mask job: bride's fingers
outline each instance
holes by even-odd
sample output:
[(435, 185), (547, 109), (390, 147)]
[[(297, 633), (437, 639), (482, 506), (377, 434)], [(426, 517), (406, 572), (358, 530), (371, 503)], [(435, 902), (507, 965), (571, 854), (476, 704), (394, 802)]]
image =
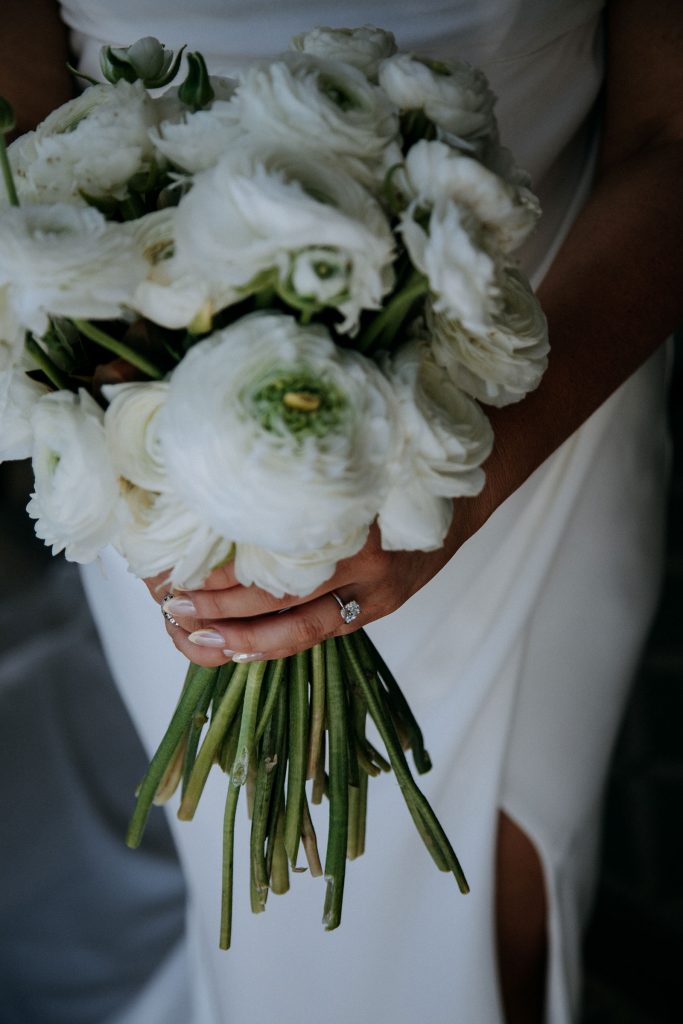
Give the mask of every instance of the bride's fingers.
[[(215, 666), (230, 660), (243, 661), (285, 657), (313, 646), (331, 636), (352, 632), (374, 616), (370, 612), (367, 616), (362, 608), (356, 619), (348, 623), (342, 618), (339, 604), (330, 591), (321, 596), (290, 609), (281, 615), (267, 615), (218, 621), (190, 633), (181, 627), (169, 631), (176, 646), (192, 661), (207, 666)], [(340, 595), (342, 603), (351, 601), (351, 597), (344, 593)]]
[(341, 570), (330, 580), (305, 596), (289, 595), (279, 598), (253, 585), (248, 587), (237, 585), (229, 589), (181, 591), (171, 596), (167, 595), (162, 606), (176, 618), (181, 619), (184, 626), (188, 629), (196, 623), (209, 623), (213, 620), (252, 617), (276, 613), (312, 602), (330, 591), (349, 584), (348, 574)]

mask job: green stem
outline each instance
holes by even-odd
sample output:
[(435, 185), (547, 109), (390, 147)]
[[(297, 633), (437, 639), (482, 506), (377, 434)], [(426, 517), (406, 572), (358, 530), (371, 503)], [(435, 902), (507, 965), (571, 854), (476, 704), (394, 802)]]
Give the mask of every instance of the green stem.
[(133, 365), (153, 379), (161, 379), (164, 375), (163, 371), (153, 363), (134, 349), (95, 326), (87, 320), (74, 319), (73, 324), (84, 336)]
[(148, 814), (158, 787), (169, 763), (173, 757), (183, 734), (187, 728), (206, 687), (213, 685), (214, 669), (199, 669), (192, 677), (183, 693), (165, 734), (150, 764), (147, 772), (140, 786), (137, 802), (129, 826), (126, 842), (129, 847), (136, 848), (140, 843)]
[(320, 756), (325, 717), (325, 658), (323, 644), (317, 644), (311, 651), (311, 690), (310, 723), (307, 774), (307, 779), (315, 778), (317, 766)]
[(217, 751), (226, 733), (240, 706), (246, 685), (249, 665), (238, 665), (217, 712), (213, 717), (208, 731), (202, 744), (187, 783), (181, 804), (178, 811), (178, 817), (182, 820), (190, 820), (194, 814)]
[(20, 207), (19, 199), (16, 190), (8, 155), (4, 132), (0, 131), (0, 165), (5, 187), (10, 204), (14, 207)]
[(33, 337), (30, 333), (26, 335), (25, 347), (27, 351), (52, 384), (59, 390), (72, 390), (72, 385), (68, 378), (63, 372), (52, 360)]
[(265, 850), (273, 789), (276, 778), (277, 756), (278, 710), (268, 719), (257, 756), (257, 772), (250, 841), (250, 876), (251, 908), (254, 913), (262, 912), (265, 908), (268, 891), (268, 875)]
[(250, 763), (252, 759), (261, 687), (267, 666), (267, 661), (251, 662), (247, 667), (248, 673), (242, 708), (242, 718), (236, 754), (231, 773), (231, 779), (234, 784), (241, 785), (246, 783)]
[(444, 831), (428, 801), (415, 782), (410, 771), (391, 717), (384, 703), (382, 692), (375, 677), (371, 680), (366, 673), (358, 656), (357, 649), (351, 635), (340, 638), (348, 665), (363, 693), (370, 713), (385, 746), (398, 783), (412, 817), (434, 861), (441, 870), (451, 870), (462, 893), (469, 892), (469, 887), (457, 857)]
[(357, 340), (355, 346), (357, 350), (367, 354), (374, 348), (382, 347), (390, 348), (392, 342), (398, 333), (412, 306), (420, 297), (428, 293), (429, 287), (427, 279), (419, 271), (413, 271), (404, 288), (400, 289), (374, 318)]
[(341, 920), (348, 836), (348, 768), (347, 707), (340, 661), (336, 642), (333, 638), (325, 641), (326, 659), (326, 691), (328, 711), (329, 759), (329, 824), (325, 866), (326, 892), (323, 915), (323, 923), (327, 931), (339, 926)]
[(232, 923), (233, 883), (234, 849), (234, 834), (236, 810), (241, 788), (235, 784), (230, 779), (226, 799), (223, 832), (223, 853), (221, 910), (219, 948), (226, 950), (230, 948)]
[(285, 674), (285, 658), (268, 662), (267, 688), (267, 695), (261, 711), (256, 730), (254, 742), (257, 743), (265, 733), (268, 724), (272, 716), (278, 701), (279, 693)]
[(396, 680), (377, 649), (363, 629), (353, 636), (361, 663), (366, 671), (377, 671), (387, 690), (387, 699), (393, 713), (399, 717), (404, 726), (408, 736), (415, 766), (420, 774), (428, 772), (432, 766), (430, 757), (424, 746), (423, 735), (408, 703)]
[(289, 690), (289, 737), (287, 789), (284, 833), (285, 845), (291, 866), (295, 869), (299, 845), (305, 792), (308, 725), (308, 650), (294, 654)]
[(208, 685), (193, 714), (187, 735), (182, 775), (182, 795), (184, 795), (194, 764), (200, 737), (207, 720), (207, 710), (215, 692), (215, 688), (219, 677), (220, 669), (214, 669), (214, 678), (213, 685)]

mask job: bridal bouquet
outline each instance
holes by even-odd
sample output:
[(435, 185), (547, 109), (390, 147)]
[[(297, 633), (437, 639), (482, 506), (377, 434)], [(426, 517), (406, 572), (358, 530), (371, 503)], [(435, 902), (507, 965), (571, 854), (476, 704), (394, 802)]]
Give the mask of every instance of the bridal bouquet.
[[(540, 211), (525, 177), (499, 142), (492, 94), (482, 73), (463, 62), (443, 63), (397, 51), (392, 34), (367, 27), (353, 30), (318, 29), (293, 39), (289, 53), (249, 67), (237, 80), (210, 76), (200, 54), (188, 54), (183, 83), (160, 93), (177, 75), (181, 59), (152, 38), (101, 51), (104, 77), (0, 153), (6, 194), (0, 209), (0, 458), (32, 458), (36, 486), (28, 507), (38, 536), (72, 561), (87, 562), (112, 543), (140, 578), (166, 572), (169, 587), (198, 588), (212, 569), (232, 559), (237, 580), (279, 596), (309, 594), (332, 576), (338, 561), (359, 552), (375, 522), (385, 549), (430, 550), (442, 546), (453, 515), (453, 498), (479, 492), (493, 436), (482, 406), (516, 402), (539, 383), (548, 350), (544, 316), (511, 255), (533, 228)], [(291, 658), (190, 670), (169, 727), (140, 787), (127, 841), (137, 846), (149, 808), (181, 788), (180, 818), (191, 818), (213, 763), (228, 773), (221, 945), (230, 944), (233, 833), (238, 796), (246, 790), (251, 818), (251, 909), (263, 911), (269, 891), (284, 892), (302, 846), (312, 875), (323, 874), (309, 804), (329, 800), (324, 924), (333, 929), (340, 921), (346, 860), (363, 852), (368, 778), (392, 767), (416, 825), (437, 865), (468, 888), (453, 849), (408, 768), (404, 750), (411, 748), (418, 772), (431, 767), (418, 725), (384, 661), (361, 629)], [(387, 750), (381, 754), (365, 733), (368, 713)], [(0, 110), (2, 132), (12, 130), (12, 110), (3, 100)], [(352, 600), (340, 608), (349, 623), (362, 611)]]

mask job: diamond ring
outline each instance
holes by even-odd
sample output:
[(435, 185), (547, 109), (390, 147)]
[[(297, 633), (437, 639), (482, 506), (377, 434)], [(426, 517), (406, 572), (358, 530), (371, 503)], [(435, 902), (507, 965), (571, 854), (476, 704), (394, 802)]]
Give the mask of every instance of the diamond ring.
[(175, 595), (171, 593), (164, 594), (161, 604), (161, 612), (164, 617), (171, 625), (179, 627), (180, 625), (174, 617), (166, 610), (165, 606), (166, 602), (173, 598)]
[(361, 605), (355, 600), (351, 600), (345, 603), (342, 600), (336, 592), (332, 591), (332, 595), (339, 605), (341, 618), (348, 624), (354, 621), (361, 613)]

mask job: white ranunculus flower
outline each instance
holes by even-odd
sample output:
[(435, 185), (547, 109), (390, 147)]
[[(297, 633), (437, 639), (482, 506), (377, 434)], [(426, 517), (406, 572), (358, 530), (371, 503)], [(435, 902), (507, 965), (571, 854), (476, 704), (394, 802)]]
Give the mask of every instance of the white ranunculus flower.
[(137, 487), (153, 491), (161, 492), (169, 489), (159, 434), (159, 423), (158, 414), (166, 401), (169, 385), (165, 381), (137, 382), (103, 386), (102, 391), (110, 404), (105, 413), (105, 429), (111, 461), (117, 474)]
[(33, 429), (31, 423), (31, 417), (33, 409), (38, 400), (49, 393), (49, 388), (29, 377), (20, 369), (0, 370), (0, 461), (30, 458), (33, 451)]
[(412, 262), (428, 278), (434, 308), (454, 319), (458, 319), (472, 331), (481, 331), (487, 329), (500, 305), (500, 288), (498, 282), (501, 261), (484, 249), (480, 226), (471, 213), (446, 200), (440, 200), (434, 206), (424, 227), (417, 201), (413, 202), (402, 216), (399, 227)]
[(477, 494), (484, 484), (484, 473), (481, 466), (491, 451), (493, 435), (489, 422), (478, 405), (452, 384), (445, 372), (433, 362), (426, 344), (414, 341), (403, 346), (397, 354), (385, 360), (385, 371), (398, 397), (404, 445), (393, 488), (380, 508), (378, 521), (382, 537), (382, 546), (387, 549), (437, 549), (442, 545), (452, 518), (452, 498)]
[(380, 62), (397, 51), (394, 34), (369, 25), (361, 27), (352, 29), (342, 28), (318, 27), (309, 32), (294, 37), (289, 44), (291, 48), (325, 60), (331, 59), (352, 65), (362, 72), (370, 80), (377, 81)]
[(342, 167), (365, 185), (372, 187), (382, 183), (386, 172), (385, 150), (398, 136), (398, 119), (394, 108), (382, 90), (368, 82), (361, 72), (347, 64), (319, 59), (304, 53), (291, 53), (270, 64), (256, 64), (245, 72), (234, 99), (242, 125), (251, 138), (270, 147), (280, 145), (311, 160), (317, 155)]
[(233, 546), (231, 542), (218, 535), (174, 494), (166, 492), (159, 493), (132, 486), (124, 491), (129, 514), (119, 533), (116, 546), (127, 561), (131, 571), (140, 578), (155, 576), (167, 571), (169, 588), (180, 586), (192, 589), (200, 587), (210, 572), (230, 556)]
[(194, 346), (173, 373), (168, 401), (162, 413), (162, 442), (170, 481), (188, 504), (221, 535), (291, 556), (321, 550), (327, 545), (341, 545), (372, 521), (386, 494), (398, 445), (397, 410), (391, 387), (375, 364), (358, 354), (335, 346), (322, 325), (300, 326), (291, 316), (258, 312), (240, 320)]
[(442, 62), (419, 57), (406, 53), (397, 53), (383, 62), (379, 70), (379, 84), (400, 111), (422, 110), (432, 123), (455, 142), (465, 142), (476, 146), (497, 132), (494, 113), (495, 97), (483, 72), (462, 61)]
[(405, 158), (405, 183), (410, 197), (421, 207), (430, 206), (446, 199), (471, 212), (481, 224), (487, 247), (509, 253), (521, 245), (535, 226), (540, 216), (540, 208), (537, 198), (527, 189), (513, 186), (485, 167), (478, 161), (453, 150), (442, 142), (421, 140), (410, 149)]
[(234, 79), (212, 76), (210, 80), (215, 96), (210, 106), (194, 111), (179, 100), (177, 88), (171, 89), (155, 100), (155, 109), (159, 124), (150, 130), (150, 138), (155, 148), (171, 163), (187, 173), (195, 173), (213, 166), (227, 150), (239, 140), (243, 133), (234, 107), (230, 101), (237, 85)]
[(94, 560), (102, 549), (114, 540), (120, 527), (123, 509), (119, 494), (119, 484), (108, 454), (103, 423), (104, 414), (97, 404), (83, 389), (78, 395), (65, 391), (54, 392), (41, 398), (33, 409), (32, 424), (34, 438), (33, 461), (35, 489), (27, 508), (29, 515), (36, 520), (35, 532), (56, 554), (63, 550), (68, 560), (84, 563)]
[(125, 225), (109, 224), (98, 210), (64, 204), (13, 207), (0, 212), (0, 289), (6, 288), (3, 301), (10, 306), (10, 314), (21, 327), (40, 336), (48, 329), (48, 319), (51, 315), (82, 318), (113, 318), (121, 316), (146, 268)]
[(174, 494), (167, 475), (159, 433), (159, 413), (166, 401), (169, 387), (166, 382), (134, 382), (120, 385), (105, 385), (103, 391), (110, 404), (105, 414), (105, 431), (112, 464), (120, 479), (122, 496), (129, 513), (121, 526), (116, 545), (127, 560), (132, 572), (141, 577), (152, 576), (168, 571), (170, 585), (198, 587), (214, 567), (226, 558), (232, 547), (231, 542), (220, 537)]
[(240, 544), (236, 546), (234, 567), (236, 577), (244, 586), (255, 585), (279, 598), (288, 595), (305, 596), (315, 590), (333, 575), (338, 562), (353, 555), (363, 547), (368, 535), (368, 526), (353, 531), (350, 536), (335, 544), (328, 544), (319, 549), (295, 555), (274, 552), (253, 544)]
[(202, 309), (209, 304), (209, 290), (205, 281), (196, 271), (197, 267), (190, 267), (188, 271), (182, 270), (173, 258), (176, 250), (177, 222), (177, 207), (172, 207), (149, 213), (127, 225), (137, 251), (145, 259), (146, 275), (141, 275), (140, 281), (130, 302), (131, 307), (144, 317), (162, 326), (172, 329), (187, 327)]
[(432, 337), (432, 350), (436, 361), (445, 368), (455, 384), (480, 401), (499, 407), (518, 401), (537, 387), (547, 366), (549, 348), (546, 320), (539, 303), (524, 276), (516, 268), (506, 268), (502, 278), (502, 304), (489, 329), (479, 334), (471, 334), (460, 324), (441, 314), (430, 314), (428, 321)]
[(122, 80), (115, 85), (104, 84), (89, 87), (79, 96), (53, 111), (34, 131), (19, 138), (9, 148), (10, 161), (20, 198), (24, 201), (43, 203), (66, 201), (84, 203), (80, 193), (99, 198), (110, 197), (121, 200), (126, 197), (128, 180), (138, 173), (148, 170), (154, 159), (154, 149), (148, 134), (155, 121), (153, 102), (140, 82), (130, 83)]
[(377, 309), (393, 282), (394, 237), (381, 207), (362, 186), (342, 170), (286, 152), (237, 151), (226, 155), (215, 168), (196, 176), (192, 190), (180, 201), (176, 217), (176, 255), (162, 271), (177, 281), (196, 281), (209, 290), (213, 313), (242, 296), (258, 278), (273, 286), (291, 306), (316, 310), (329, 306), (337, 309), (344, 319), (338, 330), (354, 331), (362, 309)]

